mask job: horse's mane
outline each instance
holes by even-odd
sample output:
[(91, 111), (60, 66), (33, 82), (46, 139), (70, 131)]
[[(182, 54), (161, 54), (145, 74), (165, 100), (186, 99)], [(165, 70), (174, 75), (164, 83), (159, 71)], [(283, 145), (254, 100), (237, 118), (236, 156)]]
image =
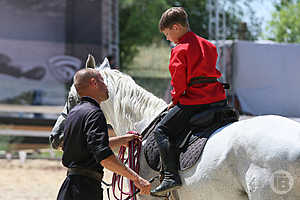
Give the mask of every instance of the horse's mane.
[(112, 125), (117, 135), (121, 135), (126, 133), (127, 131), (137, 129), (136, 124), (143, 122), (143, 128), (150, 123), (152, 119), (158, 115), (167, 106), (166, 102), (159, 98), (155, 96), (141, 87), (129, 76), (117, 70), (112, 70), (108, 68), (103, 69), (95, 68), (99, 70), (104, 80), (108, 87), (109, 93), (109, 99), (101, 103), (101, 107), (104, 112), (108, 122)]

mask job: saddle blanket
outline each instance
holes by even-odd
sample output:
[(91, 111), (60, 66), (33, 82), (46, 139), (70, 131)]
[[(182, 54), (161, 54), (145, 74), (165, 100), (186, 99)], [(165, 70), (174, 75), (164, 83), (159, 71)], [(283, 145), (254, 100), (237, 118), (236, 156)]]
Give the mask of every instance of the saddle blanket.
[[(180, 149), (179, 158), (179, 170), (182, 171), (190, 168), (197, 162), (201, 155), (208, 138), (206, 137), (201, 138), (199, 137), (193, 142)], [(147, 140), (144, 152), (147, 162), (152, 169), (156, 171), (160, 171), (160, 168), (161, 164), (159, 150), (154, 137), (154, 134), (150, 134)]]

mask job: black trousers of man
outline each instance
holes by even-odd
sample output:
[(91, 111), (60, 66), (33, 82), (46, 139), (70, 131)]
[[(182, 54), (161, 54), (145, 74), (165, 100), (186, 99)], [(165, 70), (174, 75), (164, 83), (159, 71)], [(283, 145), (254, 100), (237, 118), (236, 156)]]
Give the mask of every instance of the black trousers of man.
[(68, 175), (65, 180), (61, 187), (58, 195), (57, 200), (102, 200), (103, 198), (103, 190), (101, 187), (101, 182), (100, 182), (95, 179), (80, 175)]

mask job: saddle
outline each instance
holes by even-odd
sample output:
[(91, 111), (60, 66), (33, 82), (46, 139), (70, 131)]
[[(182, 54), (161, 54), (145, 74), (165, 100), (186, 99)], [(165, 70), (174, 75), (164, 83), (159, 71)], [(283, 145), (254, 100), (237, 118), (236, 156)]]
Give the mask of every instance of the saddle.
[[(190, 127), (181, 134), (177, 139), (175, 143), (179, 151), (179, 170), (182, 171), (186, 170), (192, 167), (198, 160), (200, 158), (205, 145), (208, 139), (214, 132), (220, 128), (232, 123), (238, 121), (239, 115), (237, 111), (233, 108), (229, 106), (222, 106), (209, 109), (203, 112), (197, 114), (192, 117), (189, 122)], [(159, 116), (155, 118), (153, 122), (142, 132), (143, 140), (147, 139), (144, 150), (145, 157), (148, 164), (152, 169), (156, 171), (160, 171), (161, 165), (159, 150), (155, 140), (153, 131), (156, 126), (160, 121), (167, 113), (167, 111), (163, 111)]]

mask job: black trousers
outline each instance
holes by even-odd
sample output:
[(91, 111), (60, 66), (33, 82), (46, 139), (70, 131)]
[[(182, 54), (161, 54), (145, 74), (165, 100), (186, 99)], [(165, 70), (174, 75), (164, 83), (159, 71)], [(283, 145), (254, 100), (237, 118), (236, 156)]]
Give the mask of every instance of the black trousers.
[(71, 175), (67, 176), (62, 185), (59, 191), (58, 195), (57, 200), (102, 200), (103, 198), (103, 190), (101, 187), (101, 182), (98, 181), (88, 177), (79, 175)]
[(187, 128), (189, 127), (189, 121), (191, 117), (198, 113), (202, 112), (215, 107), (220, 107), (228, 105), (226, 100), (223, 101), (217, 102), (216, 103), (200, 105), (190, 106), (177, 105), (173, 107), (159, 123), (155, 128), (154, 131), (155, 134), (160, 134), (168, 136), (170, 142), (172, 143), (177, 137), (180, 134)]

